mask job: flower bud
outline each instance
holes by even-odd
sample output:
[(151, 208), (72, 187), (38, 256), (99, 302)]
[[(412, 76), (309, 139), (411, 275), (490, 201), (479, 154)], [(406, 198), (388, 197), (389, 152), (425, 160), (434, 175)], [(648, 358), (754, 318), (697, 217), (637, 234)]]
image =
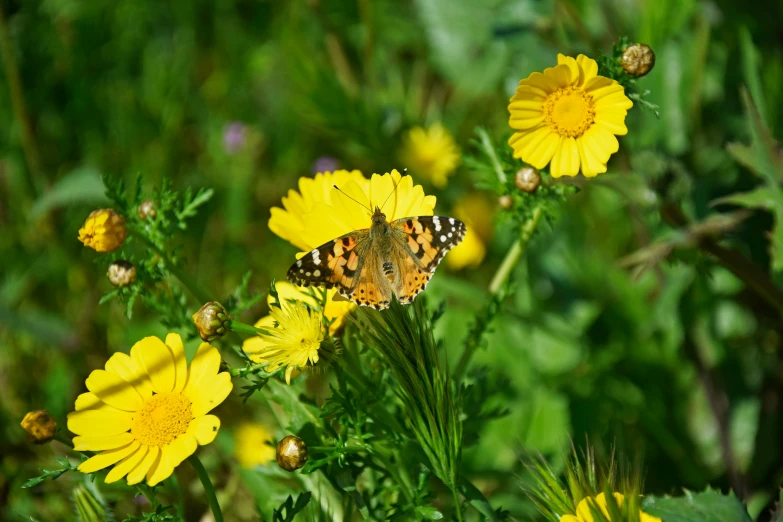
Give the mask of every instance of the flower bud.
[(101, 500), (85, 485), (78, 485), (73, 491), (73, 498), (78, 516), (79, 522), (102, 522), (110, 519), (111, 513), (107, 513), (107, 509)]
[(532, 193), (536, 191), (541, 181), (541, 177), (538, 170), (531, 166), (525, 166), (518, 170), (515, 176), (515, 185), (521, 190), (528, 193)]
[(36, 410), (26, 414), (20, 425), (28, 434), (34, 444), (44, 444), (51, 441), (54, 438), (57, 426), (56, 422), (46, 410)]
[(641, 77), (649, 73), (655, 65), (655, 55), (652, 49), (646, 44), (632, 44), (625, 49), (621, 58), (621, 65), (625, 72), (635, 77)]
[(137, 269), (132, 263), (123, 260), (119, 260), (110, 264), (107, 272), (107, 276), (112, 285), (119, 287), (127, 286), (133, 283), (136, 279)]
[(215, 339), (221, 337), (226, 333), (229, 319), (228, 313), (220, 303), (214, 302), (208, 302), (202, 306), (200, 310), (192, 316), (201, 339), (206, 342), (210, 342)]
[(292, 472), (304, 466), (307, 461), (308, 455), (307, 447), (304, 441), (297, 436), (289, 435), (282, 439), (278, 444), (276, 450), (277, 462), (280, 467), (287, 471)]
[(505, 210), (506, 210), (510, 209), (513, 205), (513, 200), (512, 196), (508, 195), (504, 195), (499, 197), (498, 202), (499, 206)]
[(137, 209), (137, 213), (140, 219), (145, 221), (149, 219), (154, 219), (156, 216), (156, 210), (153, 201), (148, 199), (144, 201), (139, 205)]
[(100, 252), (111, 252), (120, 247), (126, 238), (127, 233), (125, 225), (125, 219), (112, 209), (100, 209), (92, 212), (88, 217), (79, 232), (78, 239), (86, 246)]

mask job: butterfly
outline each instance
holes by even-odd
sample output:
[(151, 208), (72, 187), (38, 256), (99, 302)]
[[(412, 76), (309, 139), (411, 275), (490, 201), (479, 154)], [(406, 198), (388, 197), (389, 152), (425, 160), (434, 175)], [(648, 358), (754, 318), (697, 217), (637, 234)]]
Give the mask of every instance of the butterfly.
[(288, 271), (287, 279), (298, 286), (324, 286), (328, 288), (336, 287), (341, 295), (359, 305), (372, 307), (378, 310), (388, 308), (394, 294), (402, 305), (411, 303), (426, 286), (440, 262), (448, 251), (460, 243), (465, 238), (466, 228), (463, 222), (451, 217), (428, 216), (408, 217), (389, 222), (380, 207), (376, 206), (372, 216), (372, 228), (359, 230), (341, 236), (314, 249), (293, 264)]

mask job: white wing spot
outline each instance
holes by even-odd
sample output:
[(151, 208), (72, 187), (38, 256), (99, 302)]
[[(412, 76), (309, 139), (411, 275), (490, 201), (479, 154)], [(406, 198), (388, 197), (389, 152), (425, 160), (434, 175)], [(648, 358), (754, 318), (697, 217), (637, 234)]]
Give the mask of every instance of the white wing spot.
[(438, 217), (433, 217), (433, 222), (435, 225), (435, 229), (436, 231), (440, 231), (442, 227), (440, 221)]
[(440, 241), (442, 242), (446, 242), (447, 238), (445, 235), (441, 235), (440, 237)]
[(309, 277), (311, 276), (311, 272), (307, 271), (305, 275), (308, 277)]
[(311, 252), (313, 256), (313, 261), (315, 265), (319, 265), (321, 261), (320, 258), (320, 254), (318, 250), (316, 249), (315, 249)]
[(453, 225), (454, 225), (455, 221), (455, 219), (453, 218), (449, 218), (449, 223)]
[(304, 269), (300, 269), (299, 271), (300, 273), (304, 273)]
[(449, 238), (453, 237), (453, 236), (452, 232), (449, 232), (448, 235)]
[(297, 266), (300, 267), (302, 266), (302, 261), (300, 260), (299, 259), (296, 263)]
[(316, 277), (320, 277), (321, 273), (320, 270), (316, 270), (313, 272), (313, 276)]

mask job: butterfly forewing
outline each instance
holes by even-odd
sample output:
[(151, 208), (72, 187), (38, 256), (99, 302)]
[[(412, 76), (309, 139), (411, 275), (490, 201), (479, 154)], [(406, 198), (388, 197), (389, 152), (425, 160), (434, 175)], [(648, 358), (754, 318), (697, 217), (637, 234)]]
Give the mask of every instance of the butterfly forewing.
[(338, 287), (342, 293), (348, 293), (354, 286), (355, 279), (362, 269), (361, 265), (363, 260), (362, 252), (368, 230), (361, 230), (340, 237), (324, 244), (306, 254), (292, 265), (288, 271), (287, 277), (290, 282), (300, 286), (324, 286), (328, 288)]
[(399, 219), (392, 222), (392, 227), (405, 233), (405, 245), (409, 251), (418, 261), (417, 265), (430, 273), (434, 271), (447, 252), (459, 244), (464, 238), (466, 231), (464, 223), (457, 219), (449, 217), (433, 216), (422, 216)]

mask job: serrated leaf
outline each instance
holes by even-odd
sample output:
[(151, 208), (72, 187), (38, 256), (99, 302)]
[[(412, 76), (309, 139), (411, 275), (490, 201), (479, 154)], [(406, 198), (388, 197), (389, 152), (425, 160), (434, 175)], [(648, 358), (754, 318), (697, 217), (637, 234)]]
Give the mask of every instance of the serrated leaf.
[(72, 467), (68, 458), (63, 456), (58, 456), (54, 459), (62, 466), (68, 468)]
[(38, 476), (40, 477), (35, 477), (28, 480), (24, 483), (22, 484), (21, 488), (24, 489), (33, 487), (41, 483), (45, 480), (46, 476)]
[(712, 201), (710, 205), (731, 204), (751, 208), (762, 208), (767, 210), (771, 210), (782, 203), (776, 200), (774, 195), (771, 190), (764, 186), (748, 192), (737, 193), (722, 197)]
[(659, 497), (649, 496), (645, 498), (642, 504), (642, 510), (651, 515), (659, 517), (668, 522), (752, 522), (743, 503), (732, 493), (725, 495), (718, 491), (709, 489), (703, 492), (695, 493), (686, 490), (684, 495), (679, 497)]

